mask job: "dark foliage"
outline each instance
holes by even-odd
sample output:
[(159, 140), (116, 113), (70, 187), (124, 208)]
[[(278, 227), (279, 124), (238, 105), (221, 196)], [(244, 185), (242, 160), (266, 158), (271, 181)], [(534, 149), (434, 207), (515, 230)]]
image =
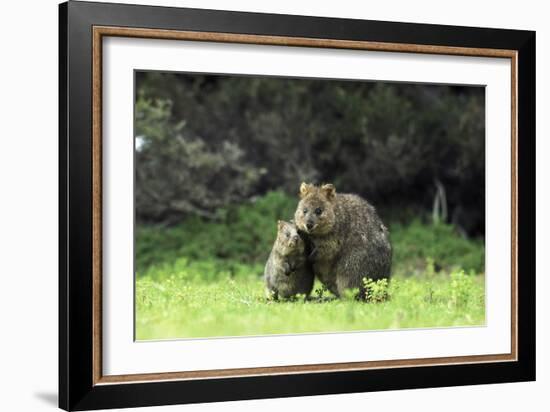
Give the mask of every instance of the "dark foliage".
[(171, 223), (189, 216), (217, 219), (220, 209), (225, 205), (239, 203), (272, 190), (279, 190), (295, 195), (301, 181), (334, 183), (338, 191), (359, 193), (377, 206), (382, 216), (400, 217), (413, 210), (416, 216), (455, 223), (467, 234), (481, 234), (484, 229), (484, 191), (485, 111), (484, 88), (354, 81), (138, 72), (136, 80), (136, 206), (138, 222)]

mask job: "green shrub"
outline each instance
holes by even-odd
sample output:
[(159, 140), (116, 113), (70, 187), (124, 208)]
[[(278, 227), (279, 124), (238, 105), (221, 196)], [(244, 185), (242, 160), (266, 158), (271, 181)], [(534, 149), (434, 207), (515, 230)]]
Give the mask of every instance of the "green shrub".
[(381, 302), (385, 300), (389, 297), (389, 288), (388, 279), (373, 280), (369, 278), (363, 278), (363, 284), (366, 290), (366, 300), (372, 302)]
[(407, 225), (399, 224), (390, 225), (390, 233), (394, 252), (393, 257), (393, 271), (406, 274), (412, 274), (425, 271), (432, 272), (443, 269), (461, 268), (467, 271), (473, 270), (477, 273), (484, 272), (484, 244), (482, 240), (472, 239), (467, 239), (458, 234), (452, 225), (444, 224), (423, 224), (417, 219)]
[(272, 192), (258, 198), (252, 202), (220, 210), (218, 221), (210, 221), (196, 217), (190, 218), (178, 225), (173, 227), (146, 226), (142, 225), (137, 227), (136, 254), (137, 273), (142, 273), (150, 266), (175, 262), (179, 258), (184, 257), (192, 261), (209, 261), (223, 263), (226, 267), (239, 263), (265, 263), (272, 247), (276, 235), (277, 219), (292, 219), (297, 200), (278, 192)]
[(468, 275), (462, 270), (458, 270), (451, 273), (451, 297), (450, 301), (454, 306), (459, 308), (466, 307), (474, 296), (472, 292), (474, 289), (474, 278), (472, 275)]
[[(193, 216), (172, 227), (138, 225), (136, 241), (136, 266), (138, 274), (143, 274), (149, 267), (179, 264), (193, 265), (197, 262), (208, 262), (212, 267), (205, 272), (216, 273), (226, 271), (232, 275), (239, 272), (239, 265), (264, 265), (271, 250), (276, 234), (276, 223), (278, 219), (290, 220), (293, 216), (298, 200), (281, 192), (270, 192), (247, 203), (224, 208), (218, 212), (218, 219), (213, 221)], [(458, 268), (479, 273), (484, 272), (484, 246), (481, 240), (465, 239), (458, 234), (451, 225), (440, 224), (436, 225), (424, 224), (416, 220), (408, 224), (390, 224), (390, 233), (394, 251), (393, 260), (393, 273), (407, 275), (426, 273), (433, 276), (437, 271)]]

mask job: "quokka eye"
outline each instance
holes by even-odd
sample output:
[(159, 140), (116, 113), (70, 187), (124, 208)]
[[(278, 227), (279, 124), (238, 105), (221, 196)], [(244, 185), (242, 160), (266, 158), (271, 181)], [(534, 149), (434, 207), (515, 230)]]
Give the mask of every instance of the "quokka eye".
[(285, 233), (287, 238), (289, 238), (290, 237), (290, 233), (288, 232)]
[(308, 210), (307, 208), (304, 208), (303, 211), (304, 214), (307, 214)]
[(315, 212), (316, 216), (317, 214), (318, 216), (322, 214), (322, 209), (320, 208), (316, 208)]

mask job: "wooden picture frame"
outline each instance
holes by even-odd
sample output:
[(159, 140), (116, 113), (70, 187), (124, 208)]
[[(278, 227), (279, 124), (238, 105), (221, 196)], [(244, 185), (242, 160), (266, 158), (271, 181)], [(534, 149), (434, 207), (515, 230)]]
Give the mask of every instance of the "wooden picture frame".
[[(60, 4), (59, 46), (60, 66), (59, 221), (59, 407), (68, 410), (76, 410), (296, 396), (535, 380), (535, 372), (535, 32), (523, 31), (279, 15), (82, 2), (72, 2)], [(512, 229), (511, 353), (504, 354), (286, 366), (106, 376), (102, 374), (102, 178), (102, 40), (106, 36), (325, 48), (510, 58), (512, 70), (512, 91), (510, 117), (512, 136), (511, 178), (512, 186), (510, 225)]]

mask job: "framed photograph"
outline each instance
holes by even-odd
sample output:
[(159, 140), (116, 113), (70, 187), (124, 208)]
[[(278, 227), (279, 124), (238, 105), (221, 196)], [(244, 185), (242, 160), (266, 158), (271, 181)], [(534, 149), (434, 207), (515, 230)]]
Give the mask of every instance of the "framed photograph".
[(535, 380), (535, 32), (525, 31), (98, 3), (72, 2), (60, 4), (60, 104), (59, 407), (68, 410), (81, 410)]

